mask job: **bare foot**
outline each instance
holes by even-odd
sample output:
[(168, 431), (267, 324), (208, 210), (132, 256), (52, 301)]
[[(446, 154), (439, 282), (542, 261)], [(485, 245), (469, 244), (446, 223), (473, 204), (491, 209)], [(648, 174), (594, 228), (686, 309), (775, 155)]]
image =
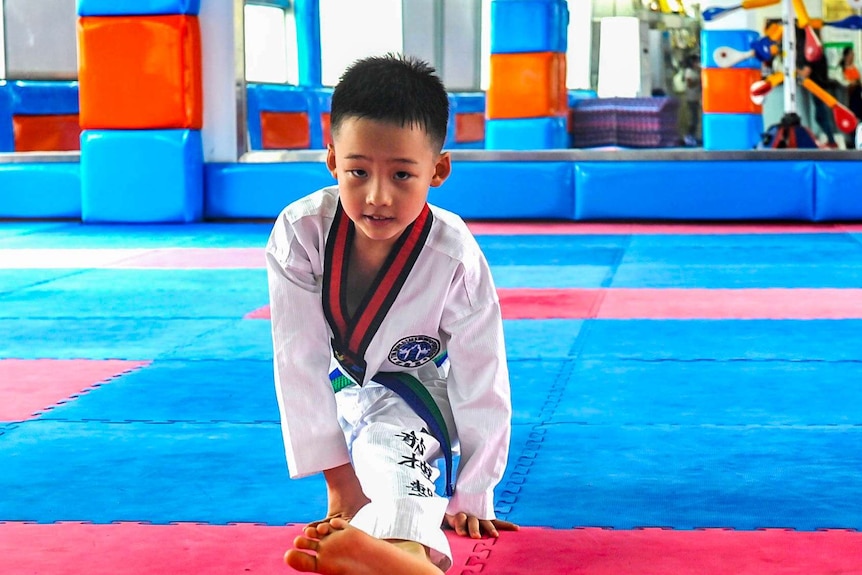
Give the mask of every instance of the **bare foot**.
[(326, 575), (376, 575), (380, 574), (441, 575), (441, 571), (428, 560), (407, 551), (398, 546), (371, 536), (351, 526), (342, 519), (336, 518), (327, 523), (320, 524), (315, 527), (305, 527), (304, 534), (294, 539), (294, 548), (285, 553), (285, 561), (289, 566), (298, 571), (320, 573)]

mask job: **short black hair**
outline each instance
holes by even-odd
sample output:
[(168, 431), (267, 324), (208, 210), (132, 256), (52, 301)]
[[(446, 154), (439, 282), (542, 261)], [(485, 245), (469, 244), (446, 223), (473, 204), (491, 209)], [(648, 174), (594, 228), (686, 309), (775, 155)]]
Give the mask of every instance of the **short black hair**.
[(434, 145), (441, 149), (446, 139), (449, 110), (448, 94), (441, 80), (429, 64), (417, 58), (390, 53), (383, 56), (373, 56), (356, 61), (344, 72), (335, 88), (332, 96), (330, 118), (331, 132), (335, 135), (346, 118), (362, 118), (393, 123), (401, 126), (412, 125), (418, 126), (426, 132)]

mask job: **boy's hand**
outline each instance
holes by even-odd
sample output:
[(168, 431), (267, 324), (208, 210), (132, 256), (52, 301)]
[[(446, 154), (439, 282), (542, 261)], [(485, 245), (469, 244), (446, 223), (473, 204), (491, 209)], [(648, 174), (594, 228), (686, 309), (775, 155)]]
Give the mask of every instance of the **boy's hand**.
[(499, 536), (499, 531), (519, 531), (519, 525), (503, 520), (481, 520), (474, 516), (470, 516), (462, 512), (454, 515), (445, 514), (445, 525), (452, 529), (460, 536), (468, 536), (475, 539), (481, 538), (486, 535), (495, 538)]

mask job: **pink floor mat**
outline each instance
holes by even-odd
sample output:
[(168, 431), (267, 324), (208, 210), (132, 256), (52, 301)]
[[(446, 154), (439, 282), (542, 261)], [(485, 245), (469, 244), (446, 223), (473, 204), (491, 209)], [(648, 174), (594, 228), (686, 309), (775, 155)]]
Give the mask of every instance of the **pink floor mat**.
[(83, 393), (101, 383), (133, 370), (146, 366), (150, 362), (140, 361), (110, 360), (0, 359), (0, 421), (24, 421), (76, 394)]
[[(452, 575), (479, 573), (499, 575), (623, 575), (862, 575), (862, 533), (849, 531), (796, 532), (780, 530), (746, 531), (715, 530), (679, 531), (656, 529), (621, 531), (598, 529), (555, 530), (525, 527), (518, 533), (503, 533), (498, 540), (486, 539), (478, 542), (448, 534), (456, 561), (448, 573)], [(299, 526), (226, 525), (222, 526), (193, 524), (155, 525), (132, 523), (97, 525), (82, 523), (35, 524), (27, 523), (0, 523), (0, 573), (25, 573), (29, 575), (147, 575), (158, 574), (185, 575), (274, 575), (294, 572), (282, 563), (283, 553), (300, 530)]]

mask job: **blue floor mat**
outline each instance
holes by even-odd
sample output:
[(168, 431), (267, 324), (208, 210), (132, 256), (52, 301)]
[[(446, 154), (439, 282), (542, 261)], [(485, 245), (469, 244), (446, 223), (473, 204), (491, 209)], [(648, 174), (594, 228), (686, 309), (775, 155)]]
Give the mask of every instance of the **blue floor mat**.
[(577, 355), (579, 336), (586, 322), (582, 320), (504, 320), (504, 334), (507, 352), (508, 360), (565, 358)]
[(514, 265), (529, 266), (569, 265), (608, 266), (612, 267), (622, 258), (629, 241), (629, 236), (571, 236), (559, 235), (555, 236), (528, 235), (524, 236), (475, 236), (489, 263), (493, 266), (510, 266)]
[(271, 322), (263, 320), (237, 320), (219, 323), (209, 330), (200, 334), (196, 338), (160, 355), (164, 359), (211, 360), (251, 360), (272, 361), (273, 350), (272, 345)]
[(613, 276), (613, 268), (607, 266), (585, 265), (549, 266), (501, 265), (492, 265), (492, 274), (496, 288), (546, 288), (599, 288), (605, 286)]
[(585, 358), (620, 358), (650, 360), (692, 360), (825, 361), (862, 361), (862, 320), (595, 320), (591, 320), (581, 334), (581, 356)]
[(75, 399), (45, 412), (40, 419), (79, 421), (98, 420), (114, 422), (192, 422), (279, 423), (279, 416), (273, 380), (272, 361), (227, 361), (157, 361), (141, 369), (112, 380)]
[(623, 263), (618, 267), (609, 287), (620, 288), (833, 288), (859, 288), (862, 284), (862, 263), (838, 263), (721, 265), (717, 263), (672, 265), (661, 263), (650, 264), (642, 263)]
[(565, 424), (548, 426), (539, 438), (534, 447), (523, 454), (532, 462), (513, 487), (500, 500), (499, 507), (508, 513), (508, 519), (525, 524), (564, 528), (587, 526), (623, 529), (666, 526), (681, 529), (708, 527), (747, 529), (788, 527), (803, 530), (826, 528), (862, 529), (862, 519), (854, 502), (862, 501), (862, 484), (857, 473), (862, 465), (862, 426), (843, 427), (649, 426), (606, 426)]
[[(179, 270), (126, 270), (92, 269), (59, 275), (55, 279), (0, 295), (0, 317), (9, 318), (24, 317), (32, 319), (57, 318), (126, 318), (130, 317), (193, 318), (239, 318), (269, 303), (265, 269), (226, 269), (212, 270), (187, 269)], [(46, 276), (42, 270), (32, 270), (33, 279)], [(15, 276), (21, 281), (31, 270)]]
[(862, 422), (862, 398), (858, 384), (862, 363), (798, 362), (755, 362), (747, 361), (725, 362), (651, 362), (604, 359), (569, 362), (566, 374), (568, 380), (559, 402), (552, 413), (540, 421), (610, 425), (654, 424), (673, 425), (852, 425)]
[(81, 249), (131, 248), (146, 249), (177, 247), (189, 248), (198, 247), (264, 247), (273, 224), (234, 223), (226, 224), (205, 223), (201, 224), (157, 225), (109, 225), (71, 224), (47, 228), (38, 234), (2, 233), (7, 224), (0, 224), (0, 248)]
[(32, 420), (24, 423), (2, 436), (0, 443), (0, 492), (15, 495), (0, 497), (0, 520), (48, 522), (81, 520), (102, 523), (117, 521), (147, 521), (155, 523), (185, 521), (221, 524), (232, 522), (255, 522), (271, 524), (312, 521), (326, 513), (326, 489), (321, 475), (300, 480), (289, 480), (278, 424), (211, 424), (85, 423)]
[(231, 320), (135, 318), (125, 319), (0, 319), (0, 358), (36, 359), (41, 358), (68, 359), (119, 359), (138, 360), (155, 359), (163, 355), (173, 354), (178, 350), (190, 345), (203, 334), (215, 332), (235, 324)]

